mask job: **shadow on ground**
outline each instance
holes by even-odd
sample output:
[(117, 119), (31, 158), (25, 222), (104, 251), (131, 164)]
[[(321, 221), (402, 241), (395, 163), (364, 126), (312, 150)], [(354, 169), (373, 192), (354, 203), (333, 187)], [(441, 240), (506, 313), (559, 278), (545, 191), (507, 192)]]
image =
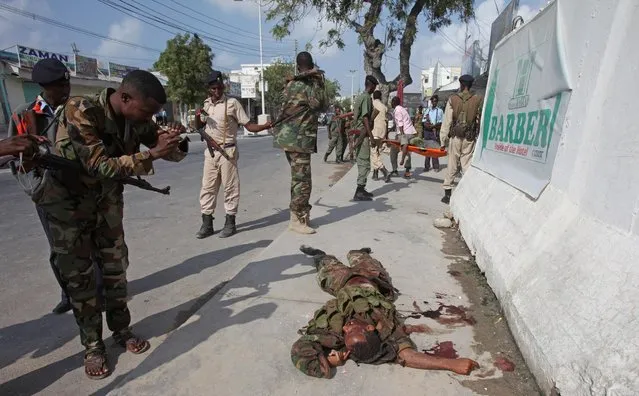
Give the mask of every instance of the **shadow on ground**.
[[(0, 329), (0, 368), (5, 367), (24, 357), (39, 358), (51, 353), (75, 338), (78, 334), (78, 328), (71, 314), (59, 315), (48, 314), (40, 318)], [(263, 248), (271, 244), (271, 239), (235, 246), (204, 254), (191, 258), (179, 264), (130, 282), (129, 287), (129, 294), (134, 295), (170, 284), (178, 280), (200, 272), (208, 268), (222, 263), (237, 255), (243, 254), (257, 248)], [(1, 384), (0, 395), (29, 395), (42, 391), (55, 382), (65, 374), (81, 366), (83, 353), (80, 352)], [(203, 295), (170, 309), (145, 318), (134, 325), (136, 332), (147, 338), (159, 337), (170, 332), (178, 327), (220, 290), (224, 284), (220, 284)], [(108, 348), (110, 366), (115, 367), (124, 349), (115, 346), (110, 337), (104, 340)], [(241, 316), (236, 315), (228, 318), (231, 322), (235, 320), (249, 320), (249, 312)], [(42, 339), (44, 334), (56, 334), (55, 338)], [(268, 276), (265, 272), (263, 279), (272, 281), (279, 280)], [(279, 265), (270, 265), (275, 272)], [(108, 334), (106, 327), (103, 334)], [(78, 350), (82, 349), (78, 342)]]
[[(270, 289), (269, 284), (276, 282), (300, 277), (317, 272), (313, 268), (307, 271), (285, 274), (284, 273), (295, 266), (301, 264), (309, 267), (308, 261), (304, 255), (296, 254), (253, 262), (246, 266), (234, 279), (231, 287), (223, 293), (213, 292), (208, 293), (208, 299), (200, 299), (200, 309), (196, 310), (187, 315), (181, 315), (182, 324), (196, 311), (198, 315), (197, 319), (176, 330), (167, 341), (159, 346), (136, 368), (130, 373), (121, 374), (105, 387), (94, 393), (94, 395), (104, 395), (126, 384), (133, 379), (143, 376), (161, 366), (190, 351), (206, 340), (216, 332), (224, 328), (246, 323), (256, 320), (269, 318), (277, 308), (277, 304), (271, 302), (256, 304), (234, 314), (237, 310), (229, 307), (246, 300), (266, 295)], [(146, 334), (142, 329), (151, 330), (160, 315), (175, 317), (185, 308), (186, 303), (167, 312), (161, 313), (145, 319), (137, 326), (142, 334)], [(242, 288), (253, 288), (254, 292), (241, 296), (234, 296), (236, 288), (240, 294)], [(231, 296), (231, 298), (222, 300), (223, 296)], [(201, 308), (208, 301), (214, 302)]]

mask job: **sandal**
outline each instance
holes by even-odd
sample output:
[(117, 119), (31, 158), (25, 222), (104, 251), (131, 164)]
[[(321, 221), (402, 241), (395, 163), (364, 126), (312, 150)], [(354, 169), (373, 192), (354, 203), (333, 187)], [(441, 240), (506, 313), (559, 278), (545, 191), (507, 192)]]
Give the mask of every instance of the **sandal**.
[(85, 374), (86, 374), (88, 378), (96, 380), (102, 379), (108, 377), (111, 373), (111, 372), (107, 364), (107, 356), (104, 350), (97, 350), (96, 351), (92, 351), (85, 354), (84, 361)]
[(130, 332), (117, 336), (114, 335), (114, 340), (115, 338), (117, 344), (124, 348), (129, 352), (136, 354), (141, 354), (147, 351), (150, 347), (150, 343), (146, 340), (139, 337)]

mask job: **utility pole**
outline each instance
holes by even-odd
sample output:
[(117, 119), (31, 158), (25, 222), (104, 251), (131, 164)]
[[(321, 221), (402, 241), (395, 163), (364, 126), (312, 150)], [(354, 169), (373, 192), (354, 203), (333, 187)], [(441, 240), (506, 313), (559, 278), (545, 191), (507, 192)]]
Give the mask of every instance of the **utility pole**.
[(80, 52), (75, 43), (72, 43), (71, 48), (72, 46), (72, 50), (75, 55), (78, 55), (79, 53)]
[(354, 81), (355, 73), (358, 71), (356, 70), (349, 70), (349, 71), (351, 74), (351, 112), (354, 108)]
[(296, 75), (297, 77), (298, 71), (296, 65), (296, 59), (298, 51), (298, 43), (297, 38), (294, 42), (295, 46), (293, 59), (294, 75)]
[(264, 72), (263, 55), (262, 32), (262, 28), (261, 5), (261, 0), (258, 0), (259, 27), (259, 33), (260, 55), (260, 78), (261, 86), (260, 84), (262, 107), (262, 115), (265, 115), (265, 105), (264, 82)]

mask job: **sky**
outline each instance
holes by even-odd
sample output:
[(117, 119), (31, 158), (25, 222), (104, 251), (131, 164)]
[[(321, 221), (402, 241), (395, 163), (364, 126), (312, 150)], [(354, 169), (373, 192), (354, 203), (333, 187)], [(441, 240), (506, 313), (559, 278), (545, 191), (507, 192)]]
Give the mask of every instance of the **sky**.
[[(32, 13), (65, 25), (55, 26), (44, 22), (39, 18), (26, 17), (0, 8), (0, 50), (19, 44), (29, 47), (61, 53), (72, 54), (72, 42), (76, 45), (82, 55), (96, 57), (101, 60), (145, 68), (151, 67), (170, 38), (178, 31), (175, 27), (156, 22), (146, 23), (134, 14), (128, 15), (104, 3), (121, 5), (150, 16), (169, 20), (189, 31), (197, 31), (211, 47), (215, 55), (213, 62), (214, 68), (224, 70), (239, 69), (241, 64), (260, 62), (259, 50), (258, 5), (255, 0), (2, 0), (2, 4)], [(343, 36), (346, 46), (343, 50), (333, 47), (321, 51), (318, 44), (331, 26), (321, 23), (318, 14), (310, 12), (295, 27), (290, 36), (282, 41), (275, 40), (269, 33), (274, 23), (265, 21), (265, 10), (269, 1), (262, 0), (263, 42), (264, 64), (278, 57), (292, 58), (295, 53), (295, 39), (300, 51), (310, 42), (315, 61), (326, 73), (327, 78), (338, 80), (342, 88), (342, 95), (350, 95), (352, 81), (356, 91), (363, 86), (364, 74), (362, 50), (354, 33), (348, 32)], [(478, 39), (487, 56), (491, 23), (510, 0), (477, 0), (475, 4), (476, 20), (467, 25), (457, 22), (432, 34), (423, 23), (416, 38), (411, 57), (411, 75), (414, 81), (405, 91), (418, 93), (421, 69), (432, 67), (439, 61), (445, 66), (460, 66), (467, 33), (469, 44)], [(398, 48), (386, 52), (383, 64), (383, 70), (388, 80), (394, 79), (399, 70)], [(528, 22), (547, 1), (543, 0), (520, 0), (519, 14)], [(145, 47), (135, 47), (103, 39), (99, 35)], [(383, 27), (375, 33), (383, 39)], [(352, 79), (350, 70), (357, 70)]]

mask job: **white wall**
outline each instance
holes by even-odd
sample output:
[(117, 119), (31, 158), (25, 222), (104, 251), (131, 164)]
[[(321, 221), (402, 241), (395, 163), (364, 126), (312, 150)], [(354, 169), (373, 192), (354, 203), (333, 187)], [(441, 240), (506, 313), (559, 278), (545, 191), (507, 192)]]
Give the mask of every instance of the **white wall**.
[(562, 395), (638, 395), (639, 391), (639, 125), (637, 121), (639, 45), (635, 21), (639, 20), (639, 3), (635, 0), (558, 0), (564, 23), (562, 32), (568, 60), (567, 65), (574, 87), (550, 184), (535, 203), (520, 192), (476, 168), (472, 168), (463, 178), (453, 195), (451, 206), (464, 237), (501, 302), (514, 335), (542, 388), (547, 392), (554, 382)]

